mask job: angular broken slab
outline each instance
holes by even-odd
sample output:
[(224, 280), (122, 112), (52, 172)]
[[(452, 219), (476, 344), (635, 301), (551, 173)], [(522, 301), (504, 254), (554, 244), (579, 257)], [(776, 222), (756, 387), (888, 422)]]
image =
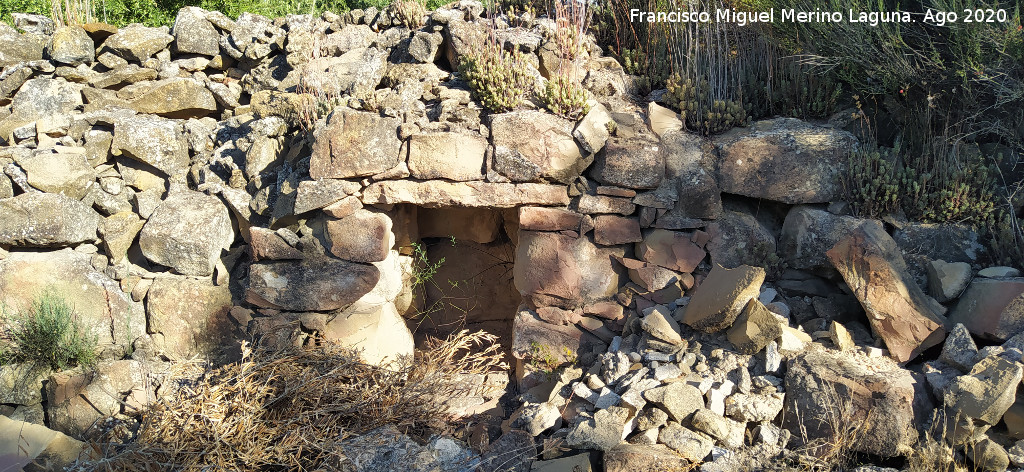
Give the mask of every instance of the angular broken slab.
[(884, 340), (889, 351), (899, 362), (907, 362), (924, 350), (941, 343), (945, 336), (943, 316), (945, 309), (922, 291), (907, 272), (905, 263), (892, 238), (879, 227), (865, 225), (857, 228), (848, 236), (837, 243), (827, 254), (865, 310), (875, 333)]
[(763, 268), (743, 265), (733, 269), (726, 269), (716, 264), (706, 278), (694, 292), (688, 305), (677, 310), (675, 315), (678, 320), (696, 329), (706, 332), (715, 332), (730, 327), (751, 299), (756, 299), (766, 274)]
[(369, 176), (383, 172), (396, 166), (401, 161), (400, 150), (402, 144), (399, 138), (397, 129), (401, 122), (396, 118), (386, 118), (374, 113), (362, 112), (342, 108), (338, 113), (333, 113), (325, 127), (316, 130), (309, 172), (311, 177), (315, 180), (323, 178), (344, 178)]
[(54, 470), (61, 470), (81, 458), (86, 457), (85, 444), (60, 432), (49, 429), (44, 426), (10, 419), (5, 416), (0, 415), (0, 457), (3, 461), (4, 466), (14, 466), (10, 470), (22, 470), (21, 468), (35, 462), (48, 464)]
[(401, 180), (375, 182), (364, 189), (362, 198), (363, 204), (387, 204), (410, 203), (427, 207), (455, 206), (509, 208), (525, 205), (554, 206), (566, 206), (570, 202), (565, 186), (531, 183), (514, 184), (508, 183), (473, 182), (458, 183), (438, 180), (420, 181)]
[(756, 298), (751, 298), (727, 334), (729, 340), (739, 352), (746, 354), (755, 354), (763, 349), (771, 342), (781, 336), (781, 324), (777, 317), (772, 313)]

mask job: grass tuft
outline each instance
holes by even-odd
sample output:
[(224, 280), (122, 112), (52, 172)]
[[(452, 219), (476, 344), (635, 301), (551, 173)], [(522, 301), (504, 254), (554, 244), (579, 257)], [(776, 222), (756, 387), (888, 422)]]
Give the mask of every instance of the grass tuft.
[(0, 355), (0, 362), (6, 363), (21, 362), (29, 362), (41, 366), (46, 366), (58, 371), (79, 365), (86, 366), (94, 364), (97, 357), (97, 340), (95, 335), (90, 335), (87, 329), (79, 324), (76, 312), (66, 299), (51, 290), (47, 290), (35, 298), (28, 310), (20, 313), (4, 313), (3, 332), (8, 342)]

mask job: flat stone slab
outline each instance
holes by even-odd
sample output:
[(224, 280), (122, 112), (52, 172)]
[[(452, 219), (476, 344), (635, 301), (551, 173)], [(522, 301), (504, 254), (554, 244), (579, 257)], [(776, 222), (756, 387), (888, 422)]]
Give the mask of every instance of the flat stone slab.
[(410, 203), (432, 208), (448, 206), (509, 208), (526, 205), (553, 206), (565, 206), (570, 202), (565, 186), (530, 183), (515, 184), (507, 183), (474, 182), (458, 183), (434, 180), (428, 181), (404, 181), (384, 181), (374, 183), (365, 188), (362, 198), (363, 204), (387, 204)]

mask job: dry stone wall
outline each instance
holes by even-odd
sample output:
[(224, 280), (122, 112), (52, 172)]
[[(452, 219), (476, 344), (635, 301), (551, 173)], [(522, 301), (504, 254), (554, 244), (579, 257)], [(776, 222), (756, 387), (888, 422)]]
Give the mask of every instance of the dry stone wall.
[[(736, 460), (745, 434), (770, 450), (801, 429), (795, 411), (829, 411), (827, 385), (854, 402), (856, 418), (886, 417), (854, 449), (882, 456), (906, 454), (918, 440), (916, 426), (932, 400), (963, 412), (975, 440), (1002, 419), (1024, 417), (1011, 392), (1020, 382), (1021, 280), (1011, 267), (980, 270), (977, 235), (965, 228), (899, 222), (891, 237), (881, 222), (849, 216), (838, 182), (857, 140), (837, 126), (776, 117), (711, 138), (686, 132), (677, 113), (630, 95), (631, 78), (592, 43), (581, 64), (590, 112), (576, 121), (550, 114), (532, 102), (507, 113), (487, 113), (454, 71), (475, 33), (489, 26), (480, 3), (463, 0), (428, 14), (424, 26), (410, 31), (388, 10), (270, 19), (246, 13), (236, 20), (194, 7), (183, 7), (172, 27), (90, 25), (57, 27), (44, 17), (18, 15), (18, 28), (0, 26), (0, 301), (10, 307), (26, 307), (47, 286), (67, 296), (103, 346), (98, 380), (65, 373), (27, 379), (37, 394), (3, 399), (4, 413), (81, 437), (104, 414), (134, 414), (161, 393), (153, 365), (234, 351), (243, 337), (274, 347), (330, 340), (361, 349), (368, 362), (386, 364), (412, 354), (415, 342), (407, 323), (422, 303), (413, 291), (419, 263), (414, 244), (440, 236), (486, 245), (505, 237), (514, 248), (511, 278), (520, 306), (487, 321), (508, 319), (522, 407), (508, 422), (522, 437), (561, 436), (574, 448), (603, 450), (610, 470), (626, 470), (642, 445), (650, 457)], [(527, 56), (538, 84), (556, 70), (551, 20), (504, 20), (498, 34)], [(907, 364), (944, 340), (943, 356), (911, 372), (879, 355)], [(569, 361), (583, 367), (562, 370), (553, 380), (551, 367)], [(973, 338), (1004, 344), (978, 351)], [(5, 365), (0, 382), (24, 375)], [(814, 426), (812, 436), (826, 437), (835, 431)]]

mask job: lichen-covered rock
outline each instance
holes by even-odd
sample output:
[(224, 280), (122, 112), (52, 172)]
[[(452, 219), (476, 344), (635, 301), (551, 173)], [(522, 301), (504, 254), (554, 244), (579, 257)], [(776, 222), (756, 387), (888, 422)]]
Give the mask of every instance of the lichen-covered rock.
[(171, 360), (186, 360), (196, 355), (207, 356), (217, 353), (218, 349), (226, 346), (232, 325), (227, 313), (232, 309), (231, 293), (226, 285), (216, 286), (208, 280), (200, 280), (182, 277), (157, 277), (149, 289), (146, 299), (147, 319), (147, 329), (153, 339), (154, 347)]
[(80, 85), (71, 83), (63, 79), (35, 78), (26, 81), (18, 90), (11, 103), (11, 113), (0, 120), (0, 139), (13, 143), (12, 137), (14, 130), (51, 115), (68, 113), (82, 105), (83, 101)]
[(330, 311), (347, 307), (372, 290), (380, 278), (380, 271), (375, 266), (333, 259), (319, 258), (294, 262), (288, 261), (255, 263), (250, 266), (249, 281), (246, 296), (247, 301), (258, 306), (294, 311)]
[(665, 175), (665, 163), (664, 148), (660, 147), (657, 141), (642, 137), (632, 138), (612, 138), (607, 141), (604, 151), (596, 156), (595, 162), (590, 173), (591, 177), (603, 184), (635, 189), (650, 189), (658, 187)]
[(480, 136), (460, 133), (429, 133), (410, 136), (408, 166), (413, 178), (427, 180), (440, 178), (457, 181), (483, 180), (485, 155), (488, 145), (487, 140)]
[(359, 97), (368, 97), (380, 83), (388, 65), (387, 61), (388, 51), (374, 47), (362, 47), (345, 52), (338, 57), (326, 57), (316, 58), (303, 65), (302, 70), (303, 84), (310, 89), (320, 91), (330, 96), (349, 95)]
[(133, 24), (120, 29), (102, 44), (118, 55), (127, 60), (141, 63), (167, 47), (175, 38), (169, 34), (167, 26), (156, 28), (148, 27), (138, 24)]
[(203, 117), (217, 111), (217, 103), (212, 93), (200, 83), (192, 79), (183, 78), (169, 80), (153, 87), (131, 103), (130, 107), (140, 113), (159, 115), (165, 117), (182, 119)]
[(813, 125), (796, 119), (780, 118), (757, 122), (748, 128), (736, 128), (715, 140), (719, 150), (719, 178), (723, 192), (793, 204), (836, 201), (840, 195), (839, 177), (845, 169), (846, 156), (857, 145), (855, 137), (845, 131)]
[(205, 11), (197, 7), (187, 6), (179, 9), (170, 33), (174, 36), (174, 47), (178, 53), (214, 56), (220, 53), (219, 41), (220, 37), (213, 25), (206, 17)]
[(67, 246), (95, 240), (100, 217), (96, 212), (81, 202), (60, 194), (38, 193), (25, 193), (15, 197), (0, 200), (0, 212), (3, 216), (0, 220), (0, 246), (54, 247)]
[[(572, 136), (572, 121), (541, 111), (530, 110), (528, 111), (516, 111), (491, 116), (491, 136), (495, 147), (493, 165), (495, 170), (515, 182), (529, 182), (544, 179), (567, 183), (580, 174), (591, 163), (584, 156)], [(531, 139), (524, 139), (527, 135)]]
[(0, 25), (0, 67), (5, 68), (23, 62), (38, 60), (42, 59), (45, 43), (35, 36), (30, 34), (22, 34), (6, 24)]
[[(851, 451), (865, 452), (886, 457), (907, 454), (919, 439), (916, 426), (931, 410), (923, 383), (916, 381), (909, 371), (902, 369), (890, 360), (882, 358), (867, 359), (863, 354), (854, 355), (830, 351), (810, 351), (789, 359), (785, 381), (786, 401), (783, 425), (795, 435), (805, 431), (809, 439), (834, 437), (840, 424), (862, 424), (860, 430), (871, 433), (858, 435), (853, 443), (845, 446)], [(844, 423), (837, 423), (826, 418), (846, 418)]]
[(222, 250), (228, 250), (235, 237), (228, 209), (218, 198), (197, 192), (182, 189), (171, 193), (154, 211), (144, 226), (139, 237), (139, 245), (146, 258), (154, 263), (169, 267), (181, 275), (207, 276), (211, 274)]
[(106, 251), (112, 262), (116, 264), (123, 260), (138, 234), (144, 225), (144, 221), (140, 219), (138, 215), (128, 210), (110, 215), (102, 221), (99, 228)]
[(397, 130), (401, 122), (395, 118), (385, 118), (373, 113), (355, 111), (345, 108), (333, 113), (326, 126), (317, 130), (310, 166), (310, 175), (313, 179), (330, 178), (344, 178), (368, 176), (383, 172), (397, 166), (400, 160), (399, 152), (401, 145)]
[(752, 262), (752, 254), (776, 255), (776, 241), (769, 231), (749, 213), (732, 211), (723, 211), (719, 218), (708, 224), (707, 229), (710, 239), (706, 246), (712, 263), (720, 265), (726, 268), (733, 268), (743, 264)]
[(124, 156), (145, 163), (162, 172), (167, 176), (177, 179), (182, 179), (190, 164), (189, 148), (181, 125), (174, 121), (152, 116), (140, 115), (120, 120), (115, 124), (113, 141), (111, 145), (111, 153), (115, 156)]
[(95, 46), (92, 39), (82, 27), (73, 25), (58, 28), (51, 37), (48, 49), (51, 60), (71, 66), (76, 66), (80, 64), (89, 64), (95, 60)]
[(77, 200), (82, 199), (88, 192), (96, 177), (92, 167), (86, 160), (84, 148), (73, 148), (62, 146), (49, 150), (41, 150), (15, 157), (15, 161), (26, 172), (29, 185), (45, 192), (66, 195)]

